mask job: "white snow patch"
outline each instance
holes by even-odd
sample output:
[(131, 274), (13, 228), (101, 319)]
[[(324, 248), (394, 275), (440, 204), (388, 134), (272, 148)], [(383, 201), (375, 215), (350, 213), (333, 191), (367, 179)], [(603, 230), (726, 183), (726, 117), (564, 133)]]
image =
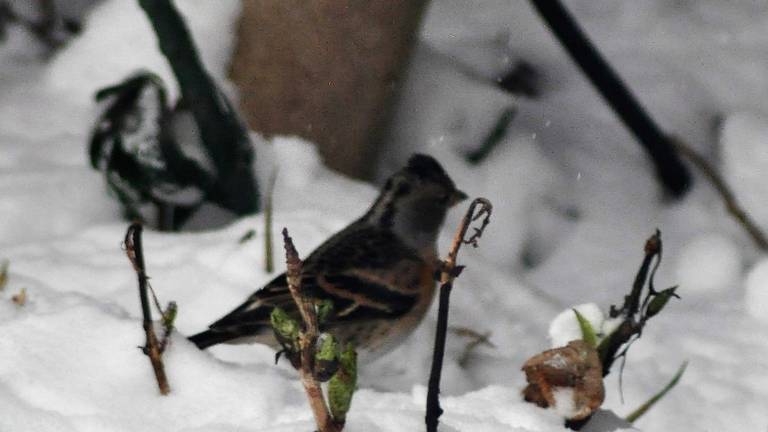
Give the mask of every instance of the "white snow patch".
[[(90, 11), (84, 31), (56, 56), (49, 68), (47, 80), (52, 87), (62, 91), (81, 103), (88, 103), (97, 89), (114, 84), (139, 69), (147, 69), (159, 75), (169, 88), (170, 99), (174, 100), (178, 94), (176, 81), (167, 61), (160, 51), (156, 36), (146, 15), (136, 1), (107, 0)], [(179, 0), (174, 3), (186, 22), (203, 63), (210, 74), (216, 79), (221, 81), (226, 77), (228, 61), (234, 46), (234, 25), (240, 11), (240, 0), (218, 0), (214, 2), (203, 0)]]
[(593, 303), (588, 303), (575, 306), (572, 308), (564, 310), (551, 321), (549, 328), (549, 337), (553, 348), (567, 345), (570, 341), (583, 339), (581, 329), (577, 317), (573, 310), (577, 310), (587, 321), (591, 323), (596, 332), (599, 332), (602, 327), (605, 318), (603, 313), (599, 306)]
[[(139, 66), (151, 68), (173, 83), (145, 17), (132, 1), (109, 0), (95, 10), (84, 34), (48, 65), (39, 60), (30, 40), (11, 26), (8, 41), (0, 47), (0, 147), (3, 257), (11, 259), (11, 279), (0, 297), (0, 404), (14, 415), (0, 417), (0, 430), (125, 431), (281, 431), (312, 430), (312, 419), (294, 372), (272, 365), (273, 351), (259, 346), (215, 347), (209, 354), (196, 352), (179, 336), (201, 330), (275, 275), (261, 272), (263, 219), (256, 215), (215, 231), (191, 234), (159, 234), (147, 230), (145, 240), (149, 272), (162, 299), (180, 302), (179, 331), (167, 359), (175, 394), (168, 398), (157, 397), (147, 359), (134, 348), (142, 342), (134, 276), (119, 245), (125, 229), (114, 201), (104, 193), (103, 180), (87, 166), (85, 145), (93, 117), (92, 91), (119, 80)], [(451, 324), (489, 333), (495, 347), (478, 346), (464, 367), (457, 365), (469, 340), (449, 334), (443, 383), (444, 428), (452, 431), (564, 430), (557, 415), (520, 402), (519, 391), (525, 384), (519, 366), (531, 355), (541, 351), (549, 319), (570, 303), (621, 304), (642, 259), (642, 243), (658, 226), (663, 232), (665, 255), (656, 284), (674, 285), (683, 246), (702, 233), (720, 233), (738, 244), (747, 242), (706, 183), (699, 180), (685, 200), (672, 205), (663, 200), (647, 157), (567, 57), (529, 6), (517, 7), (506, 0), (432, 1), (422, 36), (436, 57), (425, 56), (396, 116), (400, 125), (379, 175), (388, 176), (416, 149), (436, 154), (459, 186), (476, 196), (488, 195), (499, 208), (479, 250), (463, 249), (459, 260), (467, 265), (452, 294)], [(763, 4), (710, 0), (692, 2), (595, 0), (568, 4), (575, 16), (665, 130), (686, 138), (713, 161), (719, 153), (710, 129), (715, 113), (727, 118), (721, 140), (723, 170), (747, 209), (766, 227), (764, 148), (768, 92), (767, 15)], [(625, 405), (619, 399), (615, 374), (608, 375), (606, 403), (585, 430), (603, 431), (630, 428), (607, 409), (624, 415), (661, 388), (684, 358), (692, 363), (678, 386), (636, 425), (646, 430), (763, 430), (768, 423), (767, 345), (758, 341), (768, 324), (748, 315), (765, 316), (762, 261), (751, 273), (744, 297), (684, 296), (653, 319), (631, 351), (624, 374)], [(366, 210), (377, 190), (326, 171), (304, 141), (281, 139), (256, 142), (260, 176), (280, 163), (275, 190), (275, 231), (287, 225), (304, 254)], [(390, 355), (364, 368), (348, 426), (349, 431), (398, 431), (423, 429), (423, 387), (428, 373), (435, 314), (434, 308), (409, 340)], [(178, 0), (209, 68), (217, 80), (224, 76), (238, 1)], [(537, 99), (512, 98), (493, 86), (493, 78), (520, 57), (542, 71), (542, 93)], [(485, 165), (468, 166), (464, 152), (477, 146), (500, 113), (513, 102), (518, 111), (508, 135)], [(18, 309), (8, 298), (25, 286), (29, 291), (29, 305)], [(450, 216), (439, 250), (445, 251), (461, 208)], [(750, 244), (740, 250), (745, 268), (751, 267), (757, 255)], [(239, 244), (241, 236), (255, 227), (255, 239)], [(517, 266), (521, 256), (536, 258), (526, 267)], [(150, 412), (144, 421), (133, 420), (141, 408)], [(497, 234), (508, 241), (485, 242)]]
[(748, 272), (745, 283), (745, 295), (744, 300), (746, 308), (750, 315), (759, 320), (768, 323), (768, 259), (764, 258), (757, 262)]
[(558, 415), (564, 418), (571, 418), (578, 413), (574, 399), (574, 389), (570, 387), (555, 387), (553, 390), (553, 396), (555, 403), (552, 408)]
[(710, 233), (697, 236), (683, 246), (679, 254), (676, 269), (676, 284), (680, 285), (682, 294), (695, 293), (700, 294), (731, 291), (737, 286), (742, 273), (742, 258), (741, 250), (731, 238), (718, 233)]
[(723, 163), (723, 172), (726, 179), (741, 203), (751, 216), (755, 218), (759, 226), (768, 226), (768, 182), (764, 179), (768, 168), (768, 117), (753, 112), (741, 112), (727, 117), (722, 128), (721, 140)]

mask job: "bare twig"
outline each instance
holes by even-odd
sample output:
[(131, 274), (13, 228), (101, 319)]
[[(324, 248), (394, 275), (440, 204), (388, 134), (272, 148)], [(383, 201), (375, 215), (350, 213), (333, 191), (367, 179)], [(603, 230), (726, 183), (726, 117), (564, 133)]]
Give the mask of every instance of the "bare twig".
[(763, 251), (768, 251), (768, 238), (739, 203), (735, 195), (725, 181), (716, 168), (709, 163), (706, 159), (691, 147), (680, 139), (672, 138), (671, 141), (679, 153), (688, 160), (699, 170), (715, 189), (721, 197), (726, 209), (741, 226), (742, 226), (758, 248)]
[(302, 263), (286, 228), (282, 231), (286, 256), (287, 265), (286, 276), (291, 295), (298, 308), (303, 320), (305, 328), (299, 334), (299, 346), (301, 363), (299, 369), (300, 378), (308, 398), (319, 432), (341, 432), (341, 426), (331, 417), (323, 394), (321, 385), (316, 378), (312, 369), (315, 362), (315, 349), (319, 333), (317, 317), (313, 301), (301, 291), (301, 279)]
[[(680, 298), (675, 292), (678, 288), (674, 286), (657, 292), (654, 284), (654, 276), (660, 264), (662, 255), (662, 248), (661, 233), (657, 230), (646, 242), (644, 250), (645, 254), (630, 292), (625, 298), (621, 309), (611, 305), (609, 314), (610, 318), (621, 318), (621, 322), (617, 328), (601, 342), (597, 348), (603, 368), (603, 376), (608, 375), (615, 360), (619, 358), (625, 359), (630, 345), (640, 337), (645, 326), (651, 318), (661, 312), (671, 298)], [(643, 289), (647, 284), (647, 290)], [(621, 374), (619, 382), (621, 386)]]
[(466, 327), (449, 327), (449, 330), (458, 336), (466, 337), (470, 340), (465, 346), (464, 350), (459, 358), (458, 363), (462, 368), (465, 368), (473, 351), (480, 345), (484, 345), (493, 348), (497, 347), (489, 340), (491, 333), (492, 332), (488, 331), (481, 333)]
[[(443, 411), (439, 403), (439, 392), (447, 332), (447, 326), (449, 306), (449, 299), (454, 279), (460, 274), (463, 267), (457, 265), (456, 260), (461, 244), (470, 244), (477, 248), (477, 242), (489, 222), (492, 210), (492, 204), (486, 198), (476, 198), (470, 205), (453, 239), (447, 258), (443, 261), (440, 276), (440, 289), (438, 317), (432, 363), (427, 393), (425, 421), (428, 432), (436, 432), (439, 418)], [(465, 237), (471, 223), (481, 218), (483, 217), (479, 228), (474, 228), (474, 232), (467, 240)]]
[(500, 115), (493, 128), (480, 145), (479, 147), (473, 150), (466, 155), (466, 160), (472, 164), (478, 164), (485, 160), (490, 153), (494, 150), (506, 135), (510, 125), (517, 113), (516, 107), (507, 107)]
[(142, 225), (134, 222), (128, 229), (124, 241), (126, 253), (137, 275), (143, 319), (143, 326), (146, 337), (146, 342), (142, 350), (150, 359), (161, 395), (167, 395), (170, 391), (169, 383), (166, 376), (162, 359), (162, 352), (160, 344), (154, 331), (151, 312), (151, 307), (148, 292), (148, 277), (146, 273), (143, 252), (141, 236), (142, 230)]

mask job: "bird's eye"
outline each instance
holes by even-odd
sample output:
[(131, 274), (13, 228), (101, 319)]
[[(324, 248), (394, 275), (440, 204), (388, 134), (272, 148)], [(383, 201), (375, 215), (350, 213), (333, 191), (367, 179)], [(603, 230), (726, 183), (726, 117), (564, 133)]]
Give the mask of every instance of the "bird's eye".
[(397, 189), (395, 193), (396, 196), (403, 196), (408, 194), (411, 190), (411, 186), (408, 184), (400, 184)]

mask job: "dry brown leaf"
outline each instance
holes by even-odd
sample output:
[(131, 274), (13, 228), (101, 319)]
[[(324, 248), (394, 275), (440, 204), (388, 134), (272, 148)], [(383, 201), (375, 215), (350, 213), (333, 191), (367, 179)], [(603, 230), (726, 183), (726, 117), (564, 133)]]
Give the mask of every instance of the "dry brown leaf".
[[(600, 407), (604, 399), (604, 389), (602, 375), (602, 366), (597, 352), (595, 348), (581, 340), (570, 341), (567, 346), (545, 351), (530, 358), (524, 365), (522, 369), (525, 373), (529, 385), (523, 390), (524, 399), (541, 407), (553, 407), (567, 411), (566, 418), (570, 420), (582, 420), (591, 415), (596, 409)], [(558, 406), (558, 399), (561, 405), (570, 401), (562, 401), (562, 395), (570, 396), (569, 392), (561, 392), (561, 390), (572, 391), (572, 406)]]
[(27, 293), (26, 288), (22, 288), (18, 294), (13, 295), (11, 299), (15, 304), (19, 306), (23, 306), (26, 304), (27, 298)]

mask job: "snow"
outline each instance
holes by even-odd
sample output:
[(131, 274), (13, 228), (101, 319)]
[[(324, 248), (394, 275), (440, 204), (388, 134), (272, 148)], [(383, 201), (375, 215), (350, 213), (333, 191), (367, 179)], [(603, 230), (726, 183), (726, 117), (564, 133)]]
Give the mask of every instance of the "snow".
[(599, 332), (605, 320), (604, 314), (598, 305), (593, 303), (589, 303), (575, 306), (562, 312), (551, 321), (549, 328), (549, 336), (552, 348), (565, 346), (569, 342), (574, 340), (583, 339), (580, 326), (574, 310), (578, 311), (592, 326), (595, 331)]
[(728, 116), (725, 120), (722, 127), (721, 138), (723, 153), (723, 170), (726, 178), (733, 187), (735, 195), (746, 208), (750, 209), (750, 213), (761, 226), (768, 225), (768, 205), (765, 198), (768, 193), (768, 186), (765, 181), (764, 174), (768, 168), (768, 148), (765, 144), (768, 139), (768, 118), (761, 114), (749, 112), (739, 112)]
[(716, 233), (708, 233), (695, 237), (683, 246), (678, 259), (676, 272), (677, 276), (676, 283), (683, 287), (681, 295), (694, 294), (702, 294), (733, 291), (737, 286), (742, 274), (742, 262), (741, 251), (736, 243), (727, 236)]
[[(143, 11), (137, 2), (110, 0), (100, 4), (90, 11), (84, 32), (54, 59), (45, 79), (51, 87), (82, 103), (91, 101), (94, 90), (114, 84), (140, 69), (149, 69), (161, 77), (169, 86), (169, 97), (175, 101), (178, 91), (170, 66), (157, 48), (157, 39)], [(214, 2), (202, 0), (184, 0), (175, 2), (180, 12), (186, 19), (187, 24), (201, 53), (201, 59), (206, 68), (215, 79), (222, 80), (226, 75), (228, 60), (234, 47), (232, 33), (221, 29), (232, 29), (239, 15), (240, 5), (239, 0), (221, 0)]]
[(573, 418), (578, 412), (574, 399), (574, 389), (566, 387), (556, 387), (553, 391), (553, 395), (555, 402), (553, 409), (559, 416), (566, 418)]
[[(640, 263), (644, 241), (658, 226), (666, 249), (655, 283), (659, 288), (679, 284), (681, 296), (650, 322), (629, 353), (623, 379), (624, 403), (619, 394), (617, 372), (607, 377), (605, 405), (584, 431), (631, 430), (621, 418), (663, 387), (686, 358), (691, 364), (677, 387), (635, 425), (638, 430), (764, 430), (768, 425), (768, 380), (767, 263), (701, 176), (684, 201), (664, 201), (644, 154), (564, 54), (526, 2), (436, 0), (428, 12), (416, 54), (379, 176), (386, 177), (414, 151), (435, 153), (462, 190), (490, 198), (497, 207), (479, 249), (464, 248), (458, 260), (467, 266), (453, 290), (450, 325), (489, 334), (495, 347), (480, 345), (461, 363), (469, 338), (449, 333), (442, 387), (442, 431), (565, 431), (558, 413), (521, 402), (524, 360), (549, 347), (580, 337), (573, 306), (605, 333), (611, 323), (603, 318), (610, 305), (622, 303)], [(140, 67), (160, 74), (176, 96), (175, 81), (136, 2), (106, 0), (90, 12), (85, 32), (45, 64), (28, 36), (13, 27), (0, 51), (0, 247), (0, 257), (10, 260), (9, 282), (0, 295), (0, 394), (0, 431), (311, 431), (313, 422), (296, 374), (284, 364), (273, 366), (274, 353), (264, 346), (220, 346), (201, 353), (182, 338), (205, 327), (275, 275), (262, 271), (264, 222), (260, 215), (241, 219), (221, 229), (175, 235), (145, 231), (146, 266), (161, 300), (179, 303), (178, 330), (165, 357), (172, 395), (159, 397), (147, 359), (136, 347), (143, 344), (135, 277), (120, 245), (126, 228), (114, 199), (107, 195), (103, 178), (87, 165), (85, 142), (96, 111), (91, 97), (97, 88), (120, 81)], [(758, 225), (768, 229), (765, 156), (768, 51), (768, 16), (762, 3), (686, 2), (567, 2), (586, 30), (666, 130), (683, 137), (720, 168)], [(294, 137), (262, 138), (254, 134), (261, 186), (275, 172), (273, 237), (288, 226), (302, 256), (363, 212), (376, 195), (376, 189), (325, 170), (311, 144)], [(377, 361), (363, 366), (347, 428), (350, 432), (421, 430), (436, 312), (434, 307), (407, 343)], [(240, 1), (177, 0), (213, 76), (227, 89), (225, 77)], [(524, 58), (542, 73), (540, 98), (511, 97), (492, 84), (516, 58)], [(475, 167), (463, 158), (482, 141), (502, 110), (513, 107), (518, 111), (507, 135), (489, 157)], [(444, 252), (461, 211), (451, 212), (440, 245)], [(9, 299), (25, 287), (29, 302), (20, 308)], [(242, 244), (239, 240), (251, 229), (257, 235)]]
[(744, 300), (747, 311), (755, 318), (764, 322), (768, 322), (768, 259), (762, 259), (753, 266), (747, 274), (745, 282), (745, 296)]

